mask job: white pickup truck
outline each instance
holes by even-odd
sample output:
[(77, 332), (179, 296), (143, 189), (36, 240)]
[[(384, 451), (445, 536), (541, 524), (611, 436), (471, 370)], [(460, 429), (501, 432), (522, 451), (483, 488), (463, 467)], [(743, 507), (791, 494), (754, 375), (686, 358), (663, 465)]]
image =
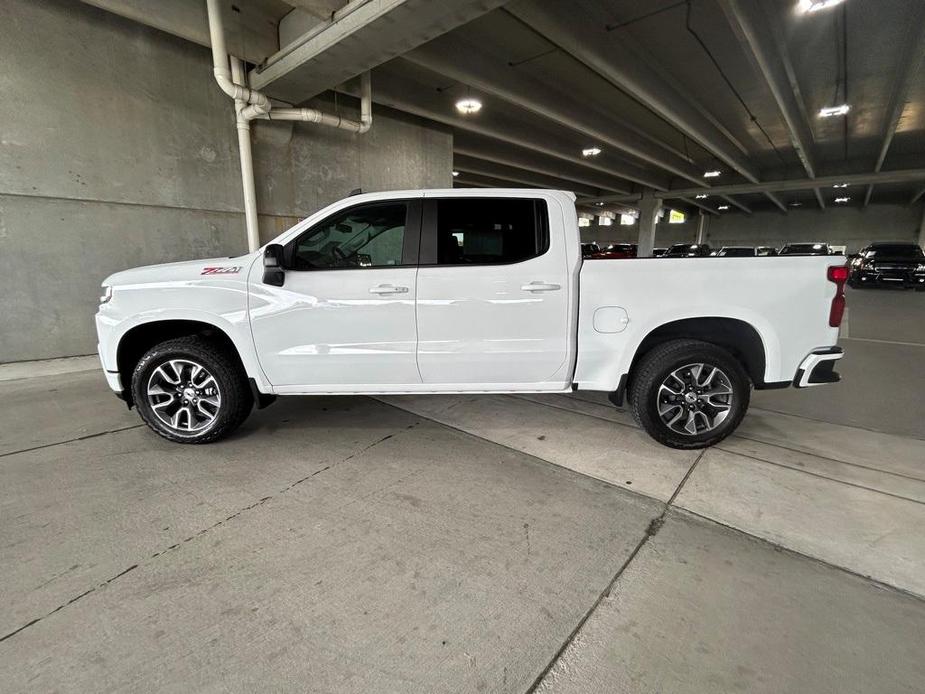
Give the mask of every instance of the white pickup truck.
[(560, 191), (508, 189), (451, 189), (362, 194), (339, 201), (307, 218), (258, 251), (239, 257), (172, 263), (119, 272), (105, 279), (97, 321), (100, 360), (111, 388), (158, 434), (175, 442), (204, 443), (223, 438), (241, 424), (254, 406), (264, 407), (281, 394), (566, 393), (576, 390), (604, 391), (617, 406), (627, 400), (638, 422), (658, 441), (676, 448), (698, 448), (716, 443), (736, 429), (748, 407), (751, 388), (804, 387), (839, 380), (832, 366), (843, 354), (836, 345), (848, 268), (836, 257), (791, 257), (582, 260), (574, 196)]

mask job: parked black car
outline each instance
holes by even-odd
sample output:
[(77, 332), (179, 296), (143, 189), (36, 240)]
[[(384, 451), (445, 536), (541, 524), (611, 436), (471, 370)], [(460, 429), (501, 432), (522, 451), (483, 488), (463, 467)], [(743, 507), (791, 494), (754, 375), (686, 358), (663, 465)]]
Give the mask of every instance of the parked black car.
[(891, 285), (895, 286), (914, 287), (919, 290), (925, 290), (925, 253), (921, 247), (913, 243), (875, 243), (861, 250), (851, 262), (849, 280), (849, 284), (854, 287)]
[(719, 257), (756, 257), (757, 253), (755, 247), (739, 246), (724, 246), (718, 251), (710, 254)]
[(585, 243), (581, 243), (581, 247), (582, 255), (583, 259), (587, 259), (601, 252), (600, 246), (595, 242), (587, 242)]
[(709, 245), (703, 244), (674, 244), (666, 251), (663, 257), (669, 258), (692, 257), (704, 257), (710, 255), (711, 249)]
[(782, 247), (779, 253), (780, 256), (795, 255), (830, 255), (830, 250), (827, 244), (823, 243), (797, 243), (793, 244), (788, 244)]

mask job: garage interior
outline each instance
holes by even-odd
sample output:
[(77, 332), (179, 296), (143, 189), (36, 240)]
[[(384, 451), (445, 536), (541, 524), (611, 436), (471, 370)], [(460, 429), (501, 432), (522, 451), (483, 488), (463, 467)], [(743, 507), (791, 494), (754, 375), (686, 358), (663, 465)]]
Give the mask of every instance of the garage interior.
[[(705, 451), (678, 451), (656, 445), (605, 394), (287, 397), (253, 415), (231, 439), (209, 446), (176, 446), (153, 435), (109, 390), (99, 368), (93, 320), (104, 276), (140, 265), (245, 254), (350, 192), (431, 188), (555, 188), (576, 194), (583, 242), (638, 244), (640, 257), (675, 243), (762, 246), (823, 242), (852, 255), (873, 242), (925, 243), (925, 7), (919, 0), (573, 0), (4, 0), (0, 7), (0, 292), (4, 300), (0, 330), (0, 691), (91, 691), (918, 692), (925, 678), (925, 291), (849, 289), (839, 383), (819, 389), (755, 391), (747, 419), (733, 436)], [(217, 21), (236, 75), (272, 100), (271, 116), (245, 122), (214, 73)], [(253, 157), (251, 196), (242, 151)], [(361, 106), (370, 87), (371, 115)]]

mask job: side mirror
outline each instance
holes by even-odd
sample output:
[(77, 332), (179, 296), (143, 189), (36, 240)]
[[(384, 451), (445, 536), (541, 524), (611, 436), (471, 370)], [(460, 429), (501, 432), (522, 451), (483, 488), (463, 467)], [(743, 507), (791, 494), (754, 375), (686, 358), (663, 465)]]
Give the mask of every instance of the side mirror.
[(283, 268), (283, 256), (284, 250), (282, 245), (278, 244), (270, 244), (265, 248), (263, 259), (264, 268), (265, 268), (263, 280), (265, 284), (276, 286), (283, 286), (285, 279), (285, 272)]

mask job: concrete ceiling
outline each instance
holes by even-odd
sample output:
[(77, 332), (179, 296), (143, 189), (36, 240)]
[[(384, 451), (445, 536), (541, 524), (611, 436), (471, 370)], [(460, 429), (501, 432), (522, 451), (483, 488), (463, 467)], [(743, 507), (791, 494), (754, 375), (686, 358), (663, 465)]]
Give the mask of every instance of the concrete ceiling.
[[(806, 13), (807, 0), (569, 0), (456, 0), (451, 12), (433, 14), (445, 0), (375, 0), (360, 8), (384, 12), (382, 27), (336, 44), (317, 46), (303, 62), (291, 58), (300, 32), (316, 30), (344, 5), (341, 0), (228, 0), (229, 30), (247, 37), (252, 79), (270, 94), (298, 103), (326, 89), (352, 90), (349, 78), (373, 67), (373, 101), (447, 126), (454, 131), (461, 184), (555, 182), (585, 196), (630, 200), (645, 187), (656, 189), (673, 204), (690, 207), (670, 192), (748, 183), (749, 187), (696, 201), (710, 208), (731, 202), (734, 214), (759, 209), (823, 208), (834, 204), (834, 197), (851, 196), (850, 205), (911, 200), (925, 184), (925, 179), (867, 185), (877, 173), (925, 166), (925, 3), (920, 0), (847, 0), (834, 7)], [(157, 13), (143, 0), (86, 0), (202, 43), (204, 11), (197, 0), (160, 0)], [(759, 183), (801, 180), (866, 173), (847, 189), (808, 185), (754, 189)], [(455, 110), (454, 103), (465, 95), (483, 101), (481, 112), (465, 117)], [(819, 118), (819, 109), (845, 103), (852, 108), (845, 117)], [(285, 37), (282, 53), (292, 64), (277, 74), (267, 69), (279, 63), (279, 36)], [(600, 146), (601, 155), (584, 159), (582, 148)], [(702, 178), (705, 170), (721, 170), (719, 178)]]

